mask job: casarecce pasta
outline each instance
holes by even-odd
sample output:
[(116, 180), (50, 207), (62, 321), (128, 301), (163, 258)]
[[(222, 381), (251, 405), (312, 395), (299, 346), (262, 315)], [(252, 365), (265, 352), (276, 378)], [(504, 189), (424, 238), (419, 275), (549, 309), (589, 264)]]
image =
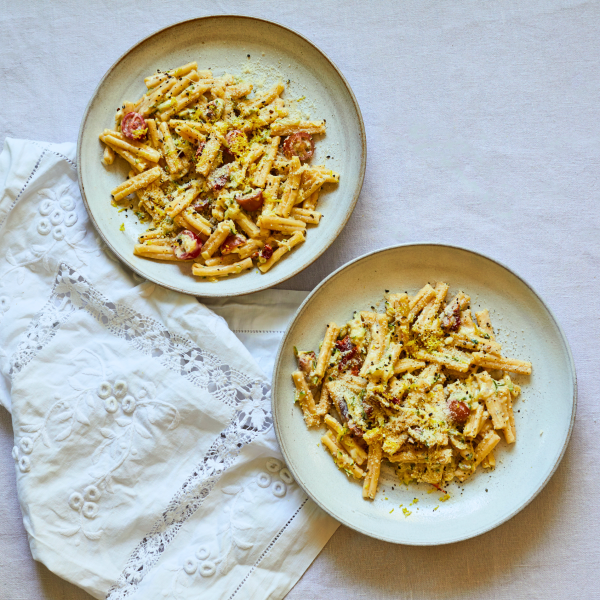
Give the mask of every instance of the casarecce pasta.
[(363, 498), (375, 499), (382, 459), (391, 462), (403, 483), (421, 482), (439, 486), (454, 480), (464, 482), (480, 467), (492, 469), (495, 465), (494, 451), (502, 436), (509, 445), (517, 441), (513, 405), (521, 389), (507, 373), (530, 374), (532, 365), (526, 361), (503, 357), (486, 309), (471, 315), (470, 298), (463, 291), (446, 300), (449, 287), (446, 283), (426, 285), (412, 297), (405, 293), (387, 294), (385, 300), (386, 312), (359, 311), (341, 328), (329, 322), (319, 352), (295, 350), (299, 367), (292, 377), (296, 388), (295, 399), (301, 407), (306, 425), (312, 427), (327, 426), (327, 432), (321, 439), (323, 446), (331, 453), (336, 464), (350, 476), (363, 480)]
[(105, 129), (99, 136), (104, 145), (103, 162), (109, 166), (118, 154), (131, 165), (128, 179), (112, 190), (113, 204), (137, 198), (136, 215), (150, 226), (133, 248), (134, 254), (151, 259), (191, 262), (193, 275), (211, 280), (249, 270), (255, 265), (263, 273), (267, 272), (291, 250), (305, 241), (308, 225), (318, 225), (322, 216), (316, 209), (320, 190), (325, 183), (338, 183), (339, 175), (327, 167), (309, 164), (315, 149), (313, 135), (326, 133), (326, 121), (307, 121), (291, 118), (283, 97), (284, 85), (280, 82), (266, 92), (252, 96), (253, 84), (229, 75), (215, 77), (210, 70), (199, 70), (196, 61), (167, 72), (159, 72), (144, 79), (148, 91), (136, 102), (125, 102), (117, 111), (114, 129)]

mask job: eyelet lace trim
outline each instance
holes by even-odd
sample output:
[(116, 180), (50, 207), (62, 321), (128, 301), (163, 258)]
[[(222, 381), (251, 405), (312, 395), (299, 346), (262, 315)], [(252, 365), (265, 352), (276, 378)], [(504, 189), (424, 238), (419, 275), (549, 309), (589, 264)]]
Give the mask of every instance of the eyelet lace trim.
[(197, 347), (190, 339), (170, 333), (161, 323), (124, 305), (111, 302), (99, 292), (81, 275), (66, 263), (62, 263), (59, 268), (51, 296), (45, 306), (32, 321), (24, 338), (11, 359), (10, 376), (14, 377), (50, 342), (61, 326), (76, 311), (85, 310), (112, 333), (147, 355), (155, 358), (169, 369), (177, 373), (234, 409), (234, 414), (230, 423), (220, 434), (169, 503), (149, 534), (142, 540), (130, 557), (122, 574), (107, 594), (107, 600), (121, 600), (135, 592), (139, 583), (152, 568), (188, 518), (200, 507), (222, 475), (236, 460), (242, 448), (272, 427), (272, 416), (270, 410), (270, 385), (266, 382), (254, 379), (222, 362), (216, 355)]

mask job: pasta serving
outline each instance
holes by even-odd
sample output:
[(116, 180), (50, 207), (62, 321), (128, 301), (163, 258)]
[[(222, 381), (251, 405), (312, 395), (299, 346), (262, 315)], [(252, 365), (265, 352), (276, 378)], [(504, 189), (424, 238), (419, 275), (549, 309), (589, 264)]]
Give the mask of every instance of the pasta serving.
[(382, 459), (390, 461), (403, 483), (424, 482), (438, 487), (455, 479), (463, 483), (480, 466), (492, 469), (495, 465), (494, 450), (503, 435), (508, 445), (516, 441), (513, 404), (521, 392), (507, 373), (531, 374), (531, 363), (501, 356), (501, 344), (496, 341), (487, 309), (471, 316), (470, 298), (461, 291), (447, 302), (448, 284), (425, 285), (415, 296), (399, 293), (386, 295), (386, 313), (355, 312), (353, 318), (341, 328), (330, 321), (318, 353), (296, 350), (299, 368), (292, 376), (296, 389), (295, 400), (300, 404), (307, 427), (316, 427), (325, 424), (328, 431), (321, 439), (339, 468), (356, 479), (363, 479), (363, 498), (375, 499)]
[(252, 95), (253, 85), (230, 75), (215, 78), (210, 70), (198, 70), (197, 63), (193, 62), (167, 72), (159, 72), (144, 79), (148, 91), (136, 103), (126, 102), (117, 110), (115, 130), (105, 129), (99, 136), (104, 145), (104, 164), (112, 164), (117, 154), (131, 165), (128, 179), (112, 190), (113, 204), (137, 196), (138, 218), (150, 225), (133, 249), (134, 254), (151, 259), (192, 262), (192, 274), (209, 280), (243, 272), (255, 265), (264, 274), (295, 247), (305, 241), (307, 225), (318, 225), (322, 215), (316, 210), (320, 190), (325, 183), (338, 183), (339, 175), (326, 167), (307, 164), (314, 154), (313, 135), (326, 133), (326, 121), (305, 121), (291, 117), (282, 96), (284, 85), (279, 83), (265, 93)]

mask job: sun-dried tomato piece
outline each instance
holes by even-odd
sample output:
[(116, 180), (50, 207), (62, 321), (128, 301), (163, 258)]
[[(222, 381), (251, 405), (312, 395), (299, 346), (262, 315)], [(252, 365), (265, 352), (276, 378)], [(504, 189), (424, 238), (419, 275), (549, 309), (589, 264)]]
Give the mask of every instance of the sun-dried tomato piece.
[(348, 335), (341, 340), (336, 341), (335, 344), (336, 348), (341, 352), (347, 352), (351, 351), (354, 347)]
[(260, 258), (264, 259), (265, 261), (270, 259), (272, 256), (274, 251), (272, 247), (269, 244), (265, 244), (265, 245), (261, 250), (259, 253)]
[(335, 344), (336, 348), (340, 351), (342, 355), (338, 364), (338, 370), (341, 371), (346, 368), (350, 368), (353, 375), (357, 375), (361, 365), (358, 365), (358, 356), (357, 347), (353, 344), (348, 336), (347, 336), (341, 340), (336, 341)]

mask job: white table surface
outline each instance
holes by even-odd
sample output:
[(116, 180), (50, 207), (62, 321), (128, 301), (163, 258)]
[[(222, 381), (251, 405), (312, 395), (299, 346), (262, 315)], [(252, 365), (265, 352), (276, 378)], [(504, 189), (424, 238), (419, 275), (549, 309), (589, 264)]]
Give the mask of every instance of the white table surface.
[[(570, 340), (579, 376), (578, 414), (570, 445), (558, 470), (542, 493), (515, 518), (481, 537), (457, 544), (434, 548), (397, 547), (367, 538), (341, 527), (289, 596), (288, 600), (326, 597), (331, 600), (404, 598), (527, 599), (600, 598), (596, 571), (600, 560), (600, 485), (597, 462), (599, 370), (596, 357), (600, 328), (600, 304), (596, 277), (600, 256), (599, 152), (600, 148), (600, 3), (563, 0), (466, 2), (382, 2), (315, 0), (296, 2), (218, 0), (209, 4), (176, 0), (147, 0), (135, 3), (110, 0), (7, 2), (0, 2), (0, 142), (7, 136), (59, 142), (75, 141), (82, 113), (99, 78), (123, 52), (145, 35), (176, 21), (207, 14), (238, 13), (273, 19), (309, 37), (337, 63), (352, 86), (364, 113), (369, 149), (365, 184), (354, 214), (337, 241), (314, 265), (281, 287), (309, 290), (334, 269), (362, 253), (390, 244), (429, 240), (461, 245), (486, 253), (511, 267), (531, 283), (552, 308)], [(89, 597), (31, 560), (16, 498), (10, 415), (0, 410), (0, 600), (40, 599), (77, 600)]]

